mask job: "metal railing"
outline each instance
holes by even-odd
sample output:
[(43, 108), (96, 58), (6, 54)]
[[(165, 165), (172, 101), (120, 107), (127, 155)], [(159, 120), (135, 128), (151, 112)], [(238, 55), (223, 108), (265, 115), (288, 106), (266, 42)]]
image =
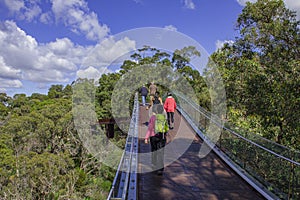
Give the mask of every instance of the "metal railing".
[(138, 95), (136, 94), (135, 96), (133, 109), (132, 116), (124, 150), (111, 188), (107, 200), (123, 200), (127, 199), (129, 200), (133, 200), (137, 199), (137, 178), (138, 156), (138, 130), (139, 112), (139, 108)]
[[(186, 119), (195, 130), (200, 137), (230, 166), (243, 178), (259, 192), (268, 199), (300, 199), (300, 153), (266, 139), (256, 134), (247, 132), (240, 129), (235, 130), (235, 127), (225, 122), (221, 123), (221, 119), (204, 109), (188, 98), (186, 98), (178, 93), (175, 93), (179, 106), (179, 111)], [(220, 131), (220, 135), (217, 141), (211, 139), (207, 133), (210, 126), (216, 126)]]

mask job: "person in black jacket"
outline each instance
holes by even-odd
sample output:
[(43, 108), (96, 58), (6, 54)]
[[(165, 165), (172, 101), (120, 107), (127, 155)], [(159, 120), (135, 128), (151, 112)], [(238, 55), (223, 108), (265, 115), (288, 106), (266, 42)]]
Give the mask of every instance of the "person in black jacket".
[(140, 92), (142, 99), (142, 105), (145, 106), (146, 104), (146, 98), (148, 94), (148, 90), (145, 86), (144, 84), (140, 90)]
[(154, 96), (150, 99), (150, 105), (146, 108), (147, 110), (151, 108), (151, 106), (158, 104), (164, 105), (163, 104), (162, 99), (159, 95), (159, 93), (160, 92), (156, 91)]

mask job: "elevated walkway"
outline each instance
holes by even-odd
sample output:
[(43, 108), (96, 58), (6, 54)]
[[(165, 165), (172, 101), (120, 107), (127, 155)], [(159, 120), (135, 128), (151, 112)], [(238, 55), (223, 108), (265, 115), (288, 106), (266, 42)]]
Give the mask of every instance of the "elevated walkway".
[[(139, 105), (138, 98), (136, 94), (124, 151), (121, 159), (110, 191), (107, 200), (127, 199), (131, 200), (140, 199), (150, 200), (163, 199), (248, 199), (270, 199), (299, 199), (300, 189), (300, 152), (289, 149), (252, 133), (238, 129), (239, 133), (230, 128), (230, 124), (223, 125), (218, 117), (205, 110), (189, 99), (178, 94), (180, 105), (175, 115), (175, 129), (169, 131), (167, 138), (167, 144), (164, 149), (165, 170), (163, 176), (159, 176), (152, 170), (151, 161), (150, 144), (144, 144), (144, 138), (146, 133), (148, 121), (152, 113)], [(216, 130), (220, 131), (220, 135), (212, 135)], [(217, 136), (218, 141), (214, 144), (212, 139)]]
[(144, 138), (147, 130), (147, 123), (151, 114), (145, 107), (140, 107), (139, 126), (139, 140), (138, 171), (138, 199), (143, 200), (156, 200), (160, 199), (164, 200), (185, 199), (195, 199), (199, 200), (204, 199), (225, 199), (238, 200), (245, 199), (253, 200), (266, 199), (261, 195), (229, 167), (212, 151), (207, 155), (202, 158), (199, 155), (201, 146), (204, 142), (198, 137), (194, 131), (178, 112), (175, 113), (175, 128), (169, 131), (165, 153), (165, 164), (169, 164), (165, 168), (163, 176), (159, 176), (151, 170), (151, 155), (146, 153), (150, 151), (150, 144), (145, 144), (142, 138)]

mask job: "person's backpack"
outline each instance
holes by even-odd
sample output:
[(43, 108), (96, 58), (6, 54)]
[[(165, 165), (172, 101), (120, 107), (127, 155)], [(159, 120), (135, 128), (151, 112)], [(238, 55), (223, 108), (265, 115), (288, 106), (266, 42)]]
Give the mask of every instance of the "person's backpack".
[(160, 104), (159, 97), (158, 96), (154, 96), (153, 103), (154, 104)]
[(169, 129), (168, 126), (166, 118), (164, 114), (156, 114), (155, 127), (155, 133), (163, 133), (163, 137), (164, 139), (164, 134), (167, 133), (168, 129)]

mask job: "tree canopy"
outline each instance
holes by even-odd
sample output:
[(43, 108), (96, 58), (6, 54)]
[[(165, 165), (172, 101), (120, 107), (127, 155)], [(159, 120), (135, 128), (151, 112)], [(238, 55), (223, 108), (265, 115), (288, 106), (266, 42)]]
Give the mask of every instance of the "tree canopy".
[(255, 129), (254, 124), (251, 125), (255, 130), (260, 132), (264, 137), (274, 140), (278, 143), (295, 147), (299, 146), (299, 108), (300, 69), (299, 65), (300, 47), (299, 21), (296, 20), (296, 13), (286, 9), (282, 0), (259, 0), (255, 3), (248, 3), (238, 18), (237, 23), (237, 29), (239, 36), (234, 40), (233, 44), (226, 44), (224, 47), (213, 54), (212, 58), (218, 66), (224, 80), (226, 86), (228, 102), (231, 109), (230, 116), (237, 112), (242, 118), (255, 118), (257, 124), (262, 126), (259, 130)]

